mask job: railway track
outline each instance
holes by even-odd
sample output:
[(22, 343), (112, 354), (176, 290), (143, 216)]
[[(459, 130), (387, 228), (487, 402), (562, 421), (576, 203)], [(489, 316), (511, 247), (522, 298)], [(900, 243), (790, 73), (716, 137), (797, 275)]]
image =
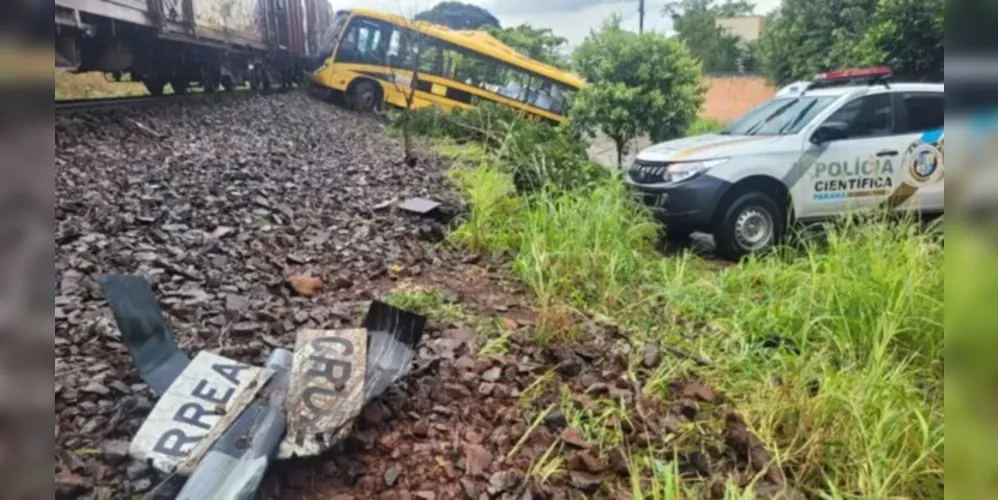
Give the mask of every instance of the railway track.
[(129, 108), (162, 105), (175, 103), (192, 102), (207, 99), (229, 99), (237, 96), (266, 95), (284, 92), (291, 90), (278, 88), (264, 91), (256, 90), (238, 90), (231, 92), (219, 92), (209, 93), (201, 92), (178, 95), (174, 94), (159, 96), (133, 96), (113, 98), (79, 99), (55, 100), (54, 105), (55, 113), (66, 113), (90, 111), (106, 109)]

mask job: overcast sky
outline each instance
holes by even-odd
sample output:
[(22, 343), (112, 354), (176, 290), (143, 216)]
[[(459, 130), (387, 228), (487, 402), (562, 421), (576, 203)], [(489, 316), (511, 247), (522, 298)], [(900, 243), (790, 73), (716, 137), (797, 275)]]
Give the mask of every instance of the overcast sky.
[[(614, 13), (620, 13), (625, 28), (638, 31), (638, 0), (462, 0), (466, 2), (484, 7), (499, 19), (503, 26), (513, 26), (526, 22), (535, 26), (551, 28), (555, 33), (568, 39), (571, 46), (579, 45), (592, 28), (598, 27), (602, 21)], [(356, 7), (364, 7), (411, 16), (436, 4), (436, 0), (330, 0), (334, 10), (338, 10)], [(647, 0), (645, 29), (671, 33), (671, 21), (663, 16), (661, 12), (665, 0)], [(780, 0), (755, 0), (756, 14), (766, 14), (778, 6)]]

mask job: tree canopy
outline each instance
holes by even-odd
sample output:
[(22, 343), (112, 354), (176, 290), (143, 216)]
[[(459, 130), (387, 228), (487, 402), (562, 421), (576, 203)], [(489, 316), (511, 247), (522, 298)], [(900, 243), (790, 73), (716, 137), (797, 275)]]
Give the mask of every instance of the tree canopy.
[(475, 30), (487, 27), (501, 28), (500, 22), (487, 10), (477, 6), (455, 1), (445, 1), (437, 4), (429, 10), (419, 13), (413, 18), (445, 26), (458, 30)]
[(885, 64), (890, 66), (898, 77), (907, 80), (943, 81), (944, 49), (943, 45), (944, 31), (943, 0), (880, 0), (873, 17), (873, 24), (855, 50), (855, 65), (867, 66)]
[(828, 70), (884, 64), (890, 65), (899, 78), (911, 80), (938, 80), (942, 78), (943, 58), (943, 0), (783, 0), (781, 8), (770, 16), (766, 32), (759, 43), (759, 59), (764, 72), (771, 81), (777, 84), (812, 78), (817, 73)]
[(746, 42), (737, 36), (729, 33), (716, 23), (718, 18), (742, 16), (752, 14), (754, 6), (743, 0), (728, 0), (723, 3), (717, 0), (676, 0), (664, 5), (663, 13), (672, 18), (677, 37), (687, 45), (694, 56), (702, 61), (704, 72), (750, 72), (756, 70), (754, 61), (752, 44)]
[(556, 35), (549, 28), (535, 28), (526, 23), (514, 27), (498, 28), (492, 27), (487, 30), (502, 42), (526, 56), (539, 61), (556, 66), (564, 66), (567, 62), (558, 49), (567, 43), (567, 39)]
[(649, 133), (655, 142), (682, 136), (690, 124), (694, 121), (703, 102), (705, 89), (701, 82), (702, 72), (700, 64), (681, 41), (653, 33), (637, 34), (621, 29), (619, 16), (614, 16), (597, 31), (591, 33), (573, 55), (574, 67), (589, 82), (576, 93), (572, 105), (570, 118), (574, 125), (591, 134), (599, 129), (615, 142), (620, 163), (628, 142), (642, 133)]

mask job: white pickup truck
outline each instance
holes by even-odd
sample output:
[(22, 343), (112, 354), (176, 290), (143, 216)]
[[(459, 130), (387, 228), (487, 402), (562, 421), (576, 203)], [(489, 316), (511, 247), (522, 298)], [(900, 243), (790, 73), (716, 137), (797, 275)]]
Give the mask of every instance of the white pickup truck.
[(943, 163), (944, 86), (940, 83), (890, 83), (891, 69), (881, 67), (823, 73), (810, 82), (797, 82), (784, 88), (771, 100), (747, 112), (718, 133), (685, 138), (654, 145), (638, 153), (623, 178), (664, 224), (670, 237), (682, 237), (696, 231), (712, 233), (720, 256), (734, 259), (770, 248), (782, 240), (791, 221), (814, 221), (842, 215), (850, 211), (879, 208), (935, 214), (943, 212)]

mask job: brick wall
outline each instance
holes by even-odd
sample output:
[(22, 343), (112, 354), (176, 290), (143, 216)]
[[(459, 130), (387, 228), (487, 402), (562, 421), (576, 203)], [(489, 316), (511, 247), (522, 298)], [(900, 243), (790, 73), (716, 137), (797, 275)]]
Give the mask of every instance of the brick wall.
[(708, 87), (705, 103), (700, 115), (706, 118), (717, 120), (723, 124), (731, 121), (750, 109), (773, 97), (775, 93), (775, 89), (767, 83), (763, 76), (747, 75), (706, 75), (704, 79)]

